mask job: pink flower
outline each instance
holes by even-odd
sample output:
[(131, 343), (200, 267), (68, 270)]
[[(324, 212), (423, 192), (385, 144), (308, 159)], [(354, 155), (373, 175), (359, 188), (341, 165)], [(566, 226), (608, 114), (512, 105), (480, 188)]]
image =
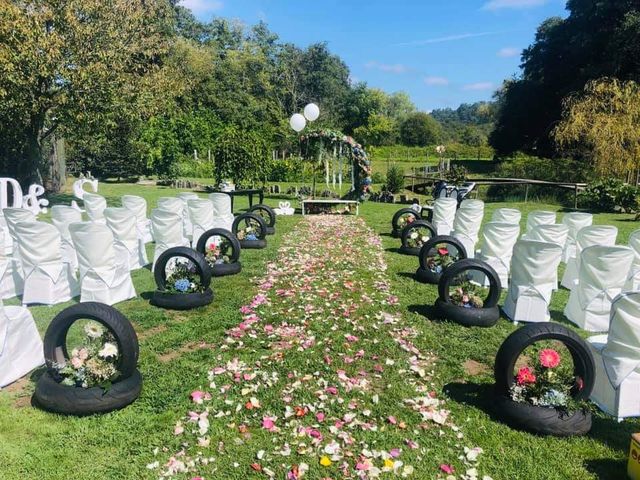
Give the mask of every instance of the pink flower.
[(82, 367), (84, 363), (84, 361), (78, 357), (72, 357), (71, 359), (71, 363), (73, 367), (73, 368), (78, 369)]
[(397, 424), (397, 418), (396, 420), (395, 416), (388, 416), (388, 418), (387, 419), (390, 424), (395, 425)]
[(336, 387), (332, 386), (325, 388), (325, 392), (330, 394), (333, 395), (337, 395), (338, 391)]
[(557, 367), (560, 363), (561, 358), (559, 354), (556, 350), (550, 349), (542, 349), (539, 354), (539, 360), (542, 366), (548, 368), (553, 368)]
[(322, 412), (318, 412), (316, 415), (316, 420), (319, 422), (323, 422), (325, 417), (325, 414)]
[(524, 367), (519, 370), (517, 374), (516, 379), (518, 385), (524, 385), (530, 383), (536, 383), (536, 377), (534, 373), (528, 367)]
[(191, 396), (192, 401), (197, 404), (202, 404), (205, 400), (209, 400), (211, 399), (211, 395), (203, 391), (199, 391), (197, 390), (192, 392), (190, 396)]
[(87, 360), (89, 356), (89, 353), (87, 349), (85, 348), (81, 348), (78, 353), (78, 357), (82, 360)]
[(395, 305), (399, 303), (399, 300), (397, 296), (393, 295), (390, 295), (387, 300), (390, 305)]
[(262, 426), (265, 429), (271, 432), (275, 431), (276, 428), (275, 423), (275, 419), (271, 417), (265, 417), (267, 416), (263, 417)]
[(455, 472), (454, 468), (450, 465), (445, 464), (441, 464), (439, 468), (440, 468), (441, 471), (449, 475), (454, 473)]
[(439, 248), (438, 251), (439, 255), (443, 256), (448, 255), (449, 252), (447, 248), (441, 247), (443, 248)]

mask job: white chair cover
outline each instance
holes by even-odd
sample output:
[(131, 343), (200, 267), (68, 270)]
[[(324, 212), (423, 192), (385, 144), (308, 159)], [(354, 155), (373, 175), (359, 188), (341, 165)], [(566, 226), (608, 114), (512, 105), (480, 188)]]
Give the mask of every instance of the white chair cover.
[(151, 220), (153, 235), (156, 243), (155, 246), (153, 265), (155, 268), (155, 263), (163, 252), (170, 248), (180, 246), (189, 246), (188, 240), (184, 238), (182, 228), (182, 218), (180, 214), (159, 208), (152, 210)]
[[(559, 246), (564, 250), (567, 239), (569, 229), (566, 225), (560, 224), (546, 225), (542, 224), (535, 227), (526, 235), (526, 239), (536, 241), (551, 243)], [(558, 272), (556, 269), (556, 272), (553, 283), (554, 283), (554, 290), (558, 290)]]
[(550, 243), (528, 240), (520, 240), (515, 244), (511, 264), (511, 276), (508, 293), (504, 305), (503, 310), (506, 316), (515, 322), (546, 322), (550, 320), (549, 307), (553, 290), (556, 285), (557, 271), (561, 258), (562, 250), (560, 246)]
[(25, 307), (11, 306), (4, 307), (0, 300), (0, 389), (16, 381), (38, 367), (44, 364), (43, 345), (33, 318), (29, 311)]
[(578, 232), (583, 228), (592, 225), (593, 221), (593, 215), (589, 213), (577, 212), (569, 212), (564, 215), (562, 222), (565, 225), (569, 228), (569, 232), (563, 255), (562, 262), (567, 263), (570, 258), (574, 258), (576, 255), (576, 240)]
[(213, 205), (212, 205), (211, 201), (204, 199), (193, 199), (188, 201), (188, 207), (190, 222), (192, 225), (192, 246), (195, 248), (199, 239), (202, 234), (213, 227), (214, 223)]
[(182, 200), (176, 197), (160, 197), (157, 201), (157, 208), (160, 209), (172, 212), (178, 215), (182, 218), (184, 211), (184, 205)]
[(107, 205), (106, 199), (102, 196), (94, 193), (85, 192), (83, 196), (83, 201), (87, 216), (89, 221), (98, 223), (102, 224), (106, 224), (103, 213)]
[(608, 335), (602, 335), (589, 338), (588, 342), (592, 349), (596, 365), (596, 381), (590, 398), (604, 411), (621, 419), (627, 417), (640, 416), (640, 404), (638, 400), (638, 393), (640, 389), (640, 292), (621, 293), (614, 299), (611, 306), (610, 329)]
[(7, 229), (11, 239), (13, 247), (12, 254), (14, 258), (19, 259), (19, 254), (17, 246), (17, 240), (15, 230), (15, 224), (22, 222), (36, 221), (36, 216), (30, 210), (19, 208), (5, 208), (3, 212), (7, 227)]
[(198, 199), (198, 195), (192, 192), (181, 192), (176, 195), (182, 201), (183, 207), (183, 235), (191, 240), (192, 240), (192, 235), (193, 227), (191, 223), (188, 206), (188, 201)]
[(634, 260), (630, 269), (624, 288), (625, 291), (636, 291), (640, 290), (640, 230), (635, 230), (629, 237), (628, 245), (634, 252)]
[(527, 216), (526, 231), (525, 235), (527, 235), (536, 227), (540, 225), (552, 225), (556, 223), (556, 213), (551, 211), (538, 210), (536, 211), (531, 211)]
[(11, 237), (8, 231), (8, 227), (6, 221), (4, 217), (3, 210), (0, 209), (0, 231), (3, 235), (3, 239), (0, 245), (0, 253), (4, 253), (6, 255), (11, 255), (13, 248), (13, 242)]
[[(21, 267), (19, 261), (13, 258), (13, 256), (7, 256), (4, 250), (0, 248), (0, 300), (12, 298), (22, 294), (23, 290), (23, 279)], [(0, 231), (0, 236), (9, 238), (8, 232), (6, 231)]]
[(73, 207), (62, 205), (56, 205), (51, 208), (53, 225), (57, 228), (61, 236), (61, 250), (63, 261), (68, 262), (74, 271), (78, 268), (77, 254), (68, 228), (71, 223), (82, 222), (82, 213)]
[(119, 250), (128, 260), (129, 270), (135, 270), (143, 267), (149, 263), (147, 256), (144, 241), (139, 238), (137, 230), (137, 219), (133, 211), (126, 208), (120, 208), (110, 207), (104, 210), (104, 214), (108, 227), (112, 231), (114, 238), (114, 246), (117, 255)]
[(561, 285), (570, 290), (574, 289), (578, 279), (581, 258), (581, 252), (586, 248), (592, 246), (612, 246), (616, 244), (616, 240), (618, 229), (613, 226), (588, 226), (581, 229), (577, 234), (575, 245), (575, 257), (568, 259), (562, 280)]
[(438, 235), (449, 235), (453, 229), (457, 206), (457, 200), (453, 198), (442, 197), (435, 199), (433, 207), (433, 219), (432, 223), (436, 230)]
[[(498, 274), (503, 288), (508, 288), (509, 281), (510, 264), (514, 246), (518, 239), (520, 232), (520, 228), (519, 224), (496, 222), (492, 222), (486, 223), (482, 231), (481, 238), (481, 250), (477, 252), (476, 257), (492, 266)], [(485, 285), (488, 285), (488, 280), (485, 275), (481, 275), (484, 280)]]
[(105, 225), (93, 222), (80, 222), (69, 225), (69, 229), (77, 252), (79, 264), (81, 291), (81, 302), (94, 301), (111, 305), (135, 297), (136, 293), (131, 278), (127, 258), (122, 255), (117, 257), (114, 247), (114, 238), (110, 229)]
[(521, 220), (522, 215), (520, 211), (516, 209), (510, 208), (497, 208), (493, 213), (491, 221), (492, 222), (511, 224), (515, 224), (519, 225)]
[(218, 192), (209, 194), (209, 200), (213, 203), (214, 217), (214, 228), (222, 228), (231, 231), (234, 218), (231, 207), (231, 197), (225, 193)]
[(137, 221), (136, 229), (137, 227), (138, 236), (145, 244), (153, 241), (153, 238), (151, 228), (151, 223), (147, 216), (147, 201), (142, 197), (131, 195), (122, 195), (121, 200), (122, 206), (132, 211), (136, 217)]
[(34, 221), (30, 222), (20, 222), (15, 227), (24, 277), (24, 289), (22, 301), (23, 305), (32, 304), (41, 304), (52, 305), (65, 302), (78, 295), (78, 283), (70, 264), (63, 261), (61, 249), (61, 236), (57, 228), (51, 224), (43, 222)]
[(576, 286), (571, 292), (568, 302), (564, 310), (565, 316), (573, 323), (585, 330), (596, 332), (606, 332), (609, 328), (611, 302), (621, 291), (634, 256), (633, 251), (625, 246), (589, 246), (582, 251), (579, 269), (579, 280)]
[(15, 227), (19, 222), (26, 222), (35, 221), (36, 217), (30, 210), (19, 208), (4, 208), (3, 212), (9, 236), (12, 246), (12, 251), (11, 255), (5, 258), (4, 266), (0, 263), (0, 270), (1, 276), (0, 287), (2, 290), (2, 298), (6, 299), (14, 297), (23, 293), (24, 281), (24, 276), (20, 259), (20, 252), (18, 246), (18, 241), (16, 236)]
[(468, 258), (474, 258), (475, 249), (484, 214), (484, 202), (480, 200), (475, 200), (471, 199), (462, 201), (460, 206), (455, 215), (452, 235), (460, 241), (464, 245)]

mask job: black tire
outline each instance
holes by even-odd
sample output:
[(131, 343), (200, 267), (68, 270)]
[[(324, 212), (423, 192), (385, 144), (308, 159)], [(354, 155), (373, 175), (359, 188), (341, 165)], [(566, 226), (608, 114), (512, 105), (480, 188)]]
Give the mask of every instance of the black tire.
[(428, 229), (430, 233), (431, 237), (435, 237), (437, 234), (435, 229), (432, 224), (426, 221), (422, 220), (417, 220), (403, 227), (400, 235), (401, 241), (401, 246), (399, 250), (402, 253), (409, 255), (418, 256), (422, 247), (409, 247), (407, 244), (409, 235), (412, 230), (420, 227)]
[(428, 270), (426, 262), (426, 259), (430, 251), (437, 245), (443, 243), (454, 246), (460, 254), (460, 260), (468, 259), (466, 249), (462, 243), (457, 238), (447, 235), (437, 235), (434, 236), (422, 246), (419, 256), (419, 262), (422, 269)]
[(500, 317), (500, 311), (498, 306), (479, 308), (465, 308), (460, 306), (445, 302), (438, 298), (435, 303), (438, 312), (442, 319), (452, 321), (466, 327), (478, 327), (487, 328), (495, 326)]
[(62, 385), (54, 380), (48, 372), (42, 375), (38, 380), (33, 397), (34, 405), (50, 412), (68, 415), (83, 416), (108, 412), (121, 409), (135, 401), (140, 394), (142, 387), (142, 376), (138, 370), (134, 370), (131, 376), (113, 383), (110, 388), (106, 391), (99, 387), (85, 388)]
[(409, 213), (413, 214), (416, 218), (416, 220), (421, 220), (421, 214), (410, 208), (402, 208), (395, 213), (392, 219), (392, 236), (396, 238), (400, 235), (402, 229), (398, 226), (398, 222), (401, 216), (405, 214)]
[[(267, 226), (263, 218), (257, 214), (249, 213), (245, 213), (235, 217), (232, 226), (232, 230), (233, 234), (237, 237), (238, 227), (242, 221), (246, 221), (252, 219), (258, 222), (260, 229), (260, 233), (261, 234), (257, 235), (258, 240), (252, 240), (249, 242), (258, 242), (265, 239), (267, 232)], [(266, 241), (263, 247), (254, 247), (242, 245), (248, 241), (244, 240), (239, 240), (242, 248), (264, 248), (266, 245)]]
[(244, 249), (262, 249), (266, 248), (267, 244), (267, 243), (266, 239), (263, 239), (259, 240), (244, 240), (240, 241), (241, 247)]
[(434, 272), (429, 269), (418, 268), (415, 275), (415, 279), (421, 283), (437, 285), (441, 277), (441, 272), (439, 273)]
[(501, 293), (501, 285), (499, 277), (496, 271), (488, 264), (477, 259), (465, 259), (454, 263), (441, 274), (441, 278), (438, 284), (438, 289), (439, 297), (444, 303), (451, 304), (449, 290), (451, 286), (455, 285), (456, 277), (465, 271), (472, 270), (480, 271), (486, 275), (490, 283), (490, 292), (488, 297), (484, 302), (484, 308), (490, 308), (496, 306), (499, 300)]
[[(110, 331), (117, 342), (120, 356), (117, 368), (120, 373), (120, 379), (125, 379), (131, 376), (136, 371), (139, 353), (139, 347), (137, 335), (130, 321), (121, 313), (113, 307), (97, 302), (86, 302), (70, 306), (56, 315), (48, 326), (43, 341), (44, 357), (48, 365), (55, 363), (64, 363), (69, 357), (66, 345), (67, 334), (71, 326), (78, 320), (92, 320), (98, 322)], [(50, 374), (55, 372), (49, 368)], [(64, 358), (60, 357), (61, 353)]]
[(206, 247), (208, 239), (214, 236), (223, 236), (232, 246), (232, 252), (229, 263), (237, 262), (241, 253), (241, 246), (236, 236), (231, 231), (220, 228), (216, 228), (205, 231), (200, 237), (195, 249), (204, 256), (206, 252)]
[(219, 277), (232, 275), (237, 274), (241, 272), (242, 268), (241, 262), (237, 261), (238, 262), (223, 264), (219, 264), (211, 266), (212, 274), (215, 277)]
[(420, 250), (420, 248), (414, 247), (416, 248), (412, 247), (401, 246), (400, 248), (399, 246), (398, 252), (403, 254), (406, 255), (414, 256), (418, 257)]
[(266, 234), (269, 235), (274, 235), (275, 233), (275, 227), (273, 227), (267, 226), (266, 230)]
[(550, 322), (538, 323), (528, 324), (518, 329), (508, 336), (499, 349), (495, 359), (494, 375), (496, 384), (496, 394), (508, 397), (514, 381), (514, 368), (518, 358), (525, 349), (536, 342), (544, 340), (556, 340), (562, 342), (569, 351), (572, 357), (575, 375), (582, 380), (582, 389), (575, 384), (570, 392), (575, 400), (585, 400), (589, 398), (595, 382), (595, 363), (590, 348), (584, 340), (574, 332), (559, 324)]
[(494, 405), (496, 415), (505, 423), (513, 428), (541, 435), (551, 435), (561, 437), (584, 435), (590, 431), (592, 426), (592, 417), (590, 411), (580, 410), (573, 412), (566, 412), (553, 408), (541, 407), (522, 402), (516, 402), (500, 394), (496, 394)]
[[(274, 229), (276, 222), (276, 213), (272, 208), (267, 205), (263, 204), (258, 204), (249, 208), (248, 212), (253, 213), (261, 210), (266, 213), (269, 218), (269, 221), (265, 221), (267, 227), (269, 227), (274, 231), (276, 230)], [(261, 215), (260, 215), (263, 219), (265, 218)]]
[(154, 267), (154, 278), (159, 291), (165, 290), (166, 284), (166, 265), (171, 258), (178, 257), (184, 258), (190, 261), (196, 266), (197, 272), (200, 277), (202, 287), (207, 289), (211, 282), (212, 273), (210, 267), (202, 253), (187, 247), (173, 247), (162, 253), (158, 259)]
[(151, 300), (151, 304), (161, 308), (173, 310), (188, 310), (204, 306), (213, 302), (213, 291), (208, 287), (204, 292), (182, 293), (173, 293), (162, 291), (155, 291)]

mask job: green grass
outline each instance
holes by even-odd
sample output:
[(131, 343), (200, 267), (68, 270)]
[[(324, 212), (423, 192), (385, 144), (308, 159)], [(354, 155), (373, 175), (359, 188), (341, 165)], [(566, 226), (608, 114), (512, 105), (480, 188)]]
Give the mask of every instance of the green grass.
[[(269, 246), (266, 250), (243, 251), (243, 271), (240, 275), (214, 280), (213, 287), (216, 296), (213, 304), (197, 311), (171, 312), (151, 307), (146, 299), (155, 286), (151, 274), (147, 269), (134, 272), (133, 278), (139, 297), (117, 306), (133, 323), (140, 336), (140, 367), (145, 383), (140, 399), (124, 410), (97, 417), (71, 418), (49, 414), (27, 406), (35, 383), (30, 379), (23, 390), (0, 392), (0, 480), (35, 479), (59, 480), (76, 479), (136, 479), (157, 478), (144, 467), (153, 460), (152, 448), (178, 444), (171, 433), (177, 419), (193, 406), (187, 396), (191, 391), (208, 383), (205, 375), (208, 368), (217, 364), (222, 353), (218, 350), (197, 347), (199, 343), (218, 344), (226, 331), (242, 319), (237, 309), (257, 293), (251, 279), (264, 273), (266, 263), (273, 259), (284, 234), (294, 228), (301, 217), (278, 217), (277, 234), (269, 238)], [(417, 259), (395, 253), (399, 241), (389, 236), (391, 217), (399, 205), (365, 203), (359, 211), (370, 226), (382, 236), (393, 291), (399, 298), (404, 323), (418, 329), (419, 335), (413, 340), (420, 349), (433, 352), (437, 358), (433, 389), (448, 396), (447, 406), (465, 433), (465, 445), (482, 446), (481, 471), (496, 479), (622, 479), (624, 475), (630, 433), (640, 430), (640, 420), (629, 420), (619, 424), (609, 417), (597, 413), (591, 434), (583, 438), (569, 439), (542, 438), (509, 429), (493, 419), (490, 413), (493, 357), (501, 342), (515, 327), (503, 320), (492, 329), (466, 329), (451, 323), (430, 320), (437, 287), (417, 284), (411, 277), (417, 266)], [(106, 196), (110, 205), (118, 205), (121, 194), (132, 193), (144, 196), (152, 207), (158, 197), (176, 194), (177, 190), (164, 187), (120, 184), (101, 184), (100, 193)], [(595, 215), (595, 223), (616, 225), (619, 230), (618, 242), (623, 244), (638, 225), (630, 215)], [(51, 318), (67, 305), (31, 308), (40, 331), (44, 332)], [(565, 323), (562, 310), (568, 298), (568, 291), (561, 290), (553, 294), (552, 319)], [(431, 444), (427, 464), (452, 455), (451, 444)], [(527, 212), (536, 209), (560, 209), (554, 205), (509, 203), (523, 212), (523, 227)], [(220, 456), (219, 462), (249, 462), (252, 454), (239, 449), (238, 458)], [(252, 447), (270, 448), (270, 438), (256, 433)], [(217, 478), (265, 478), (239, 469), (236, 473)], [(216, 423), (211, 437), (228, 437), (223, 423)], [(417, 470), (412, 478), (434, 478), (434, 472)], [(505, 204), (488, 203), (485, 217), (489, 218), (492, 210)], [(378, 446), (385, 446), (388, 441), (384, 433), (377, 433)], [(236, 212), (246, 206), (246, 200), (236, 198)], [(55, 200), (68, 204), (71, 197), (62, 195)], [(278, 199), (267, 199), (267, 203), (277, 205)], [(475, 371), (469, 370), (469, 361), (474, 362)]]

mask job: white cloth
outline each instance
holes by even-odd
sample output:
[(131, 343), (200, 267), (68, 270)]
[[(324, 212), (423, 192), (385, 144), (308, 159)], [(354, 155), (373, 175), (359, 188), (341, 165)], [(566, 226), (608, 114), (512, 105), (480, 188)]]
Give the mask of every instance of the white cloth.
[(7, 299), (15, 297), (23, 293), (24, 281), (20, 262), (11, 256), (7, 256), (3, 251), (0, 251), (0, 299)]
[[(508, 288), (510, 267), (511, 259), (514, 246), (518, 239), (520, 232), (520, 224), (497, 222), (492, 222), (486, 223), (482, 230), (481, 237), (481, 248), (476, 257), (489, 264), (495, 269), (499, 276), (503, 288)], [(481, 275), (484, 279), (485, 285), (488, 285), (488, 280), (485, 275)]]
[(15, 225), (20, 222), (31, 221), (36, 221), (36, 216), (30, 210), (19, 208), (4, 208), (3, 213), (7, 227), (7, 229), (13, 245), (12, 254), (14, 258), (19, 259), (19, 253), (17, 247), (17, 240), (15, 232)]
[(588, 226), (582, 228), (577, 234), (575, 244), (575, 256), (568, 259), (562, 280), (561, 285), (570, 290), (574, 289), (578, 280), (581, 258), (581, 252), (586, 248), (592, 246), (615, 246), (618, 229), (613, 226)]
[(635, 230), (629, 237), (628, 245), (634, 252), (634, 260), (630, 269), (624, 288), (627, 291), (636, 291), (640, 290), (640, 230)]
[(192, 192), (181, 192), (176, 195), (182, 201), (183, 207), (183, 212), (182, 216), (183, 220), (183, 235), (191, 240), (192, 240), (192, 235), (193, 227), (191, 223), (188, 206), (188, 202), (191, 200), (195, 200), (199, 198), (198, 195)]
[(118, 250), (128, 258), (129, 271), (139, 269), (150, 263), (148, 262), (144, 241), (138, 236), (137, 227), (137, 219), (133, 211), (126, 208), (120, 208), (110, 207), (104, 210), (104, 215), (107, 225), (113, 234), (114, 238), (114, 246), (117, 254)]
[(452, 235), (460, 241), (464, 245), (468, 258), (474, 258), (475, 250), (475, 246), (478, 241), (478, 237), (484, 214), (484, 202), (480, 200), (464, 200), (461, 204), (455, 215)]
[(63, 262), (61, 247), (61, 236), (57, 228), (51, 224), (37, 221), (18, 223), (15, 227), (19, 248), (24, 280), (23, 304), (41, 304), (52, 305), (65, 302), (78, 295), (78, 283), (75, 277), (74, 272), (69, 263)]
[(209, 200), (213, 203), (214, 217), (214, 222), (215, 228), (222, 228), (231, 231), (234, 218), (231, 207), (231, 196), (225, 193), (216, 192), (209, 195)]
[[(566, 225), (560, 224), (546, 225), (542, 224), (535, 227), (526, 235), (526, 239), (536, 241), (551, 243), (555, 244), (561, 247), (564, 254), (564, 250), (567, 239), (569, 229)], [(556, 270), (555, 278), (553, 282), (555, 291), (558, 287), (558, 271)]]
[(158, 259), (163, 252), (170, 248), (181, 246), (189, 246), (188, 240), (184, 238), (182, 228), (182, 218), (180, 214), (159, 208), (152, 210), (151, 219), (152, 229), (155, 242), (155, 248), (153, 264), (154, 268)]
[(527, 215), (526, 232), (526, 236), (536, 227), (542, 225), (552, 225), (556, 223), (556, 213), (551, 211), (538, 210), (536, 211), (532, 211)]
[(191, 236), (193, 249), (195, 248), (202, 234), (208, 230), (213, 228), (214, 222), (213, 206), (210, 200), (196, 198), (188, 201), (188, 211), (192, 228)]
[(560, 246), (550, 243), (528, 240), (520, 240), (514, 246), (511, 264), (511, 276), (509, 288), (503, 309), (506, 316), (515, 322), (546, 322), (550, 320), (549, 307), (553, 290), (557, 284), (553, 283), (557, 277), (557, 271), (561, 258), (562, 250)]
[(61, 236), (61, 250), (63, 261), (68, 262), (74, 271), (78, 268), (77, 254), (68, 228), (71, 223), (82, 222), (82, 213), (72, 207), (63, 205), (56, 205), (51, 208), (53, 225), (57, 228)]
[(457, 199), (442, 197), (435, 200), (433, 206), (433, 219), (432, 223), (436, 230), (438, 235), (449, 235), (454, 227), (454, 222), (456, 214), (457, 205)]
[(28, 310), (24, 307), (10, 306), (4, 307), (0, 301), (0, 389), (16, 381), (38, 367), (44, 364), (43, 345), (33, 318)]
[(103, 212), (107, 205), (106, 199), (102, 196), (94, 193), (85, 192), (83, 196), (83, 200), (86, 213), (89, 221), (104, 224), (106, 223)]
[(8, 227), (2, 211), (0, 209), (0, 233), (2, 236), (2, 241), (0, 241), (0, 253), (4, 253), (6, 255), (11, 255), (13, 248), (13, 242), (11, 237), (8, 231)]
[(563, 254), (562, 262), (567, 263), (570, 258), (574, 258), (576, 255), (576, 240), (578, 232), (583, 228), (592, 225), (593, 221), (593, 215), (589, 213), (577, 212), (569, 212), (563, 216), (562, 224), (566, 225), (569, 229), (567, 240)]
[(151, 229), (151, 223), (147, 216), (147, 201), (142, 197), (131, 195), (122, 195), (121, 200), (122, 206), (132, 211), (136, 217), (137, 221), (137, 225), (136, 226), (139, 238), (146, 244), (153, 241), (153, 237)]
[(571, 292), (568, 302), (564, 310), (565, 316), (573, 323), (585, 330), (596, 332), (606, 332), (609, 328), (610, 312), (612, 299), (618, 295), (621, 291), (634, 256), (633, 251), (625, 246), (589, 246), (582, 251), (577, 285)]
[(491, 221), (492, 222), (511, 224), (515, 224), (519, 225), (521, 220), (522, 215), (520, 211), (516, 209), (508, 208), (497, 208), (493, 213)]
[(77, 252), (79, 264), (81, 289), (81, 302), (94, 301), (111, 305), (135, 297), (136, 293), (131, 278), (127, 258), (123, 255), (117, 256), (114, 247), (114, 238), (110, 229), (105, 225), (93, 222), (80, 222), (69, 225), (69, 229)]

